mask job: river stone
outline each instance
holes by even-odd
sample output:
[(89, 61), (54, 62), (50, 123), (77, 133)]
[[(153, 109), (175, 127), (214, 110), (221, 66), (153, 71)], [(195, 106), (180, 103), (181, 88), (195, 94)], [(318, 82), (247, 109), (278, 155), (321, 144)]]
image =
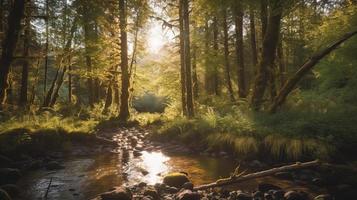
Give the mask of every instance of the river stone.
[(4, 185), (1, 185), (0, 188), (1, 189), (5, 191), (10, 195), (8, 196), (15, 197), (19, 194), (20, 190), (19, 189), (16, 185), (12, 184), (8, 184)]
[(241, 192), (238, 192), (235, 199), (238, 200), (252, 200), (253, 199), (252, 196), (246, 193), (239, 191)]
[(8, 193), (2, 189), (0, 189), (0, 199), (3, 200), (11, 200), (11, 199)]
[(143, 195), (144, 193), (144, 196), (148, 196), (152, 197), (153, 200), (158, 200), (160, 199), (159, 195), (155, 189), (148, 188), (144, 191)]
[(131, 200), (132, 198), (132, 194), (130, 190), (126, 188), (121, 187), (117, 187), (112, 191), (107, 192), (102, 194), (100, 194), (101, 199), (104, 200)]
[(323, 195), (319, 195), (314, 198), (314, 200), (332, 200), (333, 198), (328, 194), (321, 194)]
[(274, 200), (283, 200), (284, 198), (284, 191), (282, 190), (275, 190), (271, 192), (272, 195)]
[(166, 175), (163, 180), (163, 183), (169, 186), (173, 187), (180, 188), (182, 187), (184, 183), (189, 182), (190, 182), (187, 176), (188, 175), (186, 175), (182, 173), (172, 173), (167, 175)]
[(264, 194), (260, 191), (255, 191), (252, 195), (254, 200), (263, 200), (264, 196)]
[(182, 190), (177, 196), (177, 200), (200, 200), (200, 194), (196, 192), (193, 192), (189, 190)]
[(183, 184), (182, 188), (190, 190), (193, 190), (194, 186), (193, 183), (189, 182), (187, 182)]
[(11, 184), (16, 182), (21, 176), (21, 174), (19, 170), (18, 169), (6, 168), (1, 168), (0, 171), (0, 184)]
[(285, 200), (306, 200), (304, 196), (300, 193), (295, 191), (289, 191), (285, 193), (284, 196)]

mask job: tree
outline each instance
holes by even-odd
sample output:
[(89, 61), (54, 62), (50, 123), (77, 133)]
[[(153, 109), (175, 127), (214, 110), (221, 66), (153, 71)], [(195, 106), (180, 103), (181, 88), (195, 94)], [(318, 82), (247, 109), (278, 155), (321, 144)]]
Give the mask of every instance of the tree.
[(130, 79), (128, 69), (128, 53), (127, 32), (127, 14), (126, 1), (124, 0), (119, 0), (119, 9), (120, 31), (120, 53), (121, 61), (120, 65), (121, 71), (121, 82), (122, 86), (121, 87), (120, 104), (119, 119), (123, 121), (127, 121), (128, 120), (130, 116), (129, 109), (129, 95)]
[(237, 64), (237, 69), (238, 89), (239, 87), (238, 93), (240, 98), (244, 98), (247, 96), (246, 87), (245, 73), (244, 56), (243, 34), (243, 19), (244, 15), (242, 6), (241, 1), (239, 1), (236, 7), (235, 12), (235, 22), (236, 40), (236, 44)]
[(30, 36), (30, 28), (31, 30), (30, 18), (31, 12), (29, 11), (27, 11), (27, 15), (25, 19), (26, 23), (25, 21), (24, 39), (23, 44), (23, 53), (24, 61), (22, 67), (22, 72), (21, 85), (20, 92), (19, 105), (22, 106), (26, 106), (28, 100), (27, 96), (28, 90), (29, 67), (29, 57), (28, 59), (29, 54)]
[(21, 21), (23, 17), (24, 13), (25, 5), (25, 0), (14, 0), (13, 7), (9, 15), (8, 20), (7, 32), (2, 46), (2, 51), (0, 63), (0, 107), (5, 102), (6, 98), (6, 91), (9, 85), (8, 81), (8, 77), (10, 69), (11, 64), (13, 60), (13, 55), (16, 45), (18, 41), (18, 37), (21, 30)]
[(280, 91), (272, 104), (269, 109), (270, 113), (273, 113), (282, 105), (289, 94), (294, 88), (299, 81), (301, 80), (304, 75), (308, 72), (323, 58), (334, 50), (341, 44), (353, 36), (357, 34), (357, 30), (347, 33), (335, 42), (325, 49), (315, 54), (302, 65), (299, 69), (292, 77), (288, 79)]
[(184, 52), (183, 50), (185, 57), (184, 59), (185, 63), (186, 84), (187, 102), (187, 108), (188, 116), (190, 117), (194, 117), (194, 111), (193, 94), (192, 79), (191, 68), (190, 37), (190, 31), (189, 10), (189, 5), (188, 0), (181, 0), (180, 4), (182, 4), (182, 10), (184, 29), (183, 28), (184, 38)]
[(270, 9), (266, 31), (263, 41), (262, 52), (262, 57), (259, 65), (258, 66), (256, 78), (254, 85), (252, 97), (251, 101), (251, 105), (253, 109), (258, 110), (260, 109), (262, 105), (268, 79), (272, 69), (274, 65), (275, 58), (277, 45), (279, 40), (280, 26), (282, 16), (283, 8), (283, 0), (275, 0), (269, 2), (269, 9)]
[(228, 42), (229, 38), (228, 32), (227, 17), (227, 12), (226, 8), (224, 8), (222, 9), (223, 15), (223, 21), (222, 26), (223, 24), (224, 42), (224, 50), (225, 68), (226, 76), (227, 86), (231, 101), (233, 102), (235, 101), (234, 94), (231, 81), (230, 69), (229, 54), (229, 46)]

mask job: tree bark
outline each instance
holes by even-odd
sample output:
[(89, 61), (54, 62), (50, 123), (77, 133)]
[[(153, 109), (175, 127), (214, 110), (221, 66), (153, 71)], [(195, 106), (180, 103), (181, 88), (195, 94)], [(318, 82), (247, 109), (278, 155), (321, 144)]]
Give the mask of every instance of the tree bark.
[(213, 19), (213, 44), (214, 58), (216, 59), (214, 63), (213, 72), (213, 87), (215, 95), (219, 96), (220, 95), (219, 84), (218, 72), (218, 68), (217, 64), (219, 47), (218, 46), (218, 20), (216, 16)]
[(52, 107), (54, 106), (57, 100), (59, 95), (59, 91), (63, 83), (64, 77), (67, 70), (67, 66), (64, 66), (64, 67), (60, 76), (58, 80), (57, 79), (56, 87), (51, 97), (50, 103), (49, 106)]
[(25, 27), (24, 33), (24, 37), (23, 52), (24, 62), (22, 67), (22, 71), (21, 86), (20, 91), (19, 106), (23, 106), (22, 107), (26, 106), (28, 99), (27, 95), (28, 91), (28, 84), (29, 66), (29, 62), (28, 55), (29, 57), (30, 34), (30, 30), (31, 26), (30, 21), (30, 17), (31, 13), (29, 12), (27, 12)]
[(46, 0), (45, 2), (46, 10), (45, 27), (46, 31), (46, 35), (45, 54), (44, 74), (44, 86), (43, 90), (44, 98), (46, 98), (47, 85), (47, 81), (48, 65), (48, 57), (49, 39), (49, 0)]
[(235, 101), (234, 94), (231, 81), (231, 77), (230, 73), (231, 69), (230, 70), (229, 53), (229, 46), (228, 42), (229, 38), (228, 32), (227, 17), (227, 11), (225, 8), (222, 10), (223, 14), (223, 24), (224, 39), (223, 37), (224, 43), (224, 62), (225, 66), (226, 78), (227, 86), (231, 101), (233, 102)]
[(244, 15), (241, 3), (239, 3), (236, 9), (235, 18), (235, 24), (236, 40), (236, 44), (237, 64), (237, 69), (238, 89), (238, 93), (240, 98), (244, 98), (247, 96), (246, 87), (245, 73), (244, 56), (243, 32), (243, 17)]
[(188, 117), (192, 118), (193, 116), (194, 118), (194, 109), (193, 94), (192, 79), (191, 66), (190, 37), (190, 32), (189, 9), (189, 5), (188, 0), (182, 0), (183, 17), (184, 25), (184, 51), (185, 59), (186, 77), (187, 107)]
[(267, 29), (268, 19), (268, 0), (260, 0), (261, 10), (260, 16), (261, 20), (262, 32), (262, 41), (264, 41), (265, 34)]
[(92, 48), (90, 44), (90, 39), (93, 31), (91, 26), (90, 26), (87, 18), (85, 13), (84, 18), (84, 33), (85, 39), (84, 37), (85, 43), (85, 56), (87, 71), (89, 73), (89, 77), (87, 78), (88, 96), (88, 102), (90, 106), (93, 106), (94, 102), (94, 82), (92, 77), (92, 57), (91, 59)]
[(254, 11), (252, 7), (250, 7), (249, 10), (250, 29), (250, 39), (252, 54), (252, 62), (254, 69), (257, 65), (258, 61), (257, 57), (258, 57), (257, 53), (256, 36), (255, 20), (255, 16)]
[(302, 163), (298, 162), (294, 164), (278, 167), (267, 170), (262, 171), (248, 174), (244, 175), (244, 172), (240, 175), (235, 174), (232, 176), (228, 178), (220, 179), (215, 182), (208, 184), (198, 186), (193, 189), (196, 190), (203, 190), (211, 188), (224, 186), (238, 183), (253, 179), (269, 176), (276, 174), (278, 172), (293, 170), (312, 167), (316, 166), (321, 164), (319, 160), (313, 160), (315, 161), (306, 162)]
[(194, 99), (198, 99), (199, 95), (199, 87), (198, 83), (197, 66), (197, 47), (198, 46), (194, 45), (192, 53), (192, 66), (193, 78), (192, 82), (193, 80), (193, 89)]
[(284, 84), (286, 79), (286, 67), (284, 57), (283, 47), (282, 40), (281, 40), (278, 45), (277, 52), (278, 64), (279, 68), (279, 72), (280, 86), (281, 88)]
[(274, 100), (274, 101), (270, 107), (269, 112), (272, 113), (276, 112), (276, 111), (285, 101), (290, 92), (296, 87), (297, 83), (301, 80), (303, 76), (311, 70), (319, 61), (330, 53), (334, 50), (341, 44), (353, 36), (357, 34), (357, 30), (344, 34), (340, 39), (339, 39), (326, 48), (319, 52), (315, 54), (305, 62), (293, 76), (289, 79), (286, 82)]
[(8, 17), (8, 26), (7, 33), (3, 42), (2, 49), (0, 64), (0, 109), (6, 98), (6, 91), (9, 85), (8, 81), (8, 77), (10, 69), (11, 64), (13, 60), (13, 54), (15, 50), (18, 39), (19, 34), (21, 30), (21, 21), (24, 14), (25, 0), (15, 0), (13, 6), (12, 10)]
[(112, 103), (113, 96), (112, 91), (112, 84), (111, 82), (113, 81), (109, 81), (107, 90), (106, 94), (106, 98), (104, 107), (103, 112), (105, 114), (107, 113)]
[(121, 87), (120, 106), (119, 119), (122, 121), (126, 121), (128, 120), (130, 116), (129, 109), (129, 95), (130, 79), (128, 71), (128, 54), (127, 33), (127, 14), (126, 1), (124, 0), (119, 0), (119, 15), (120, 29), (120, 33), (121, 61), (120, 68), (121, 66), (121, 75), (122, 73), (121, 80), (122, 85)]
[(263, 102), (263, 98), (265, 93), (267, 83), (269, 76), (270, 71), (273, 67), (275, 58), (277, 45), (279, 40), (280, 26), (283, 8), (282, 6), (283, 2), (282, 0), (277, 0), (270, 4), (270, 13), (266, 33), (263, 41), (262, 58), (257, 70), (257, 74), (254, 86), (253, 91), (251, 102), (251, 107), (255, 110), (259, 110)]
[(181, 0), (180, 0), (179, 5), (179, 26), (180, 32), (179, 36), (180, 44), (180, 67), (181, 95), (182, 111), (184, 116), (187, 116), (188, 113), (187, 108), (187, 93), (186, 86), (187, 88), (186, 81), (186, 70), (185, 55), (184, 51), (185, 45), (184, 46), (185, 41), (184, 36), (184, 23), (183, 8), (183, 4)]

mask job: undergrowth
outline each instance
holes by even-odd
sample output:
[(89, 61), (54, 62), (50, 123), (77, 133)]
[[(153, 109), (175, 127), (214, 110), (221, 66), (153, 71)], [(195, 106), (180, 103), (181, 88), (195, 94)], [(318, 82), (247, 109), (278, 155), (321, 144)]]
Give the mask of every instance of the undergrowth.
[[(257, 113), (250, 110), (244, 101), (239, 106), (228, 103), (221, 99), (217, 99), (211, 98), (208, 103), (215, 106), (207, 106), (207, 104), (198, 105), (199, 110), (196, 118), (190, 119), (179, 117), (166, 121), (163, 125), (157, 128), (154, 135), (154, 139), (169, 140), (179, 140), (189, 145), (193, 143), (200, 145), (211, 151), (228, 151), (241, 158), (257, 158), (273, 160), (304, 160), (316, 158), (325, 159), (336, 159), (337, 153), (344, 155), (351, 154), (356, 146), (357, 136), (357, 126), (357, 118), (354, 113), (357, 111), (357, 107), (331, 107), (323, 109), (315, 110), (304, 109), (300, 106), (294, 105), (294, 109), (290, 108), (273, 115), (261, 112)], [(308, 102), (303, 103), (299, 102), (305, 106)]]

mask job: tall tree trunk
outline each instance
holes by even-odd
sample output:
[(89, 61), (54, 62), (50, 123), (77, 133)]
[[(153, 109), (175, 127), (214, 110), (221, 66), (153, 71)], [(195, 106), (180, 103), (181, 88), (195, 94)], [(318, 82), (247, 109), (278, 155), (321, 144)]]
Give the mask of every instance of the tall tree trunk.
[(72, 103), (72, 96), (73, 92), (72, 87), (72, 76), (71, 71), (72, 73), (72, 67), (71, 62), (68, 67), (68, 101), (71, 105)]
[(205, 89), (208, 95), (209, 93), (209, 95), (213, 94), (213, 90), (212, 81), (213, 80), (212, 75), (212, 69), (209, 67), (211, 66), (210, 59), (210, 54), (209, 56), (210, 48), (210, 44), (209, 46), (210, 40), (210, 34), (208, 22), (210, 20), (207, 18), (205, 22), (205, 42), (204, 40), (205, 48), (204, 50), (205, 54)]
[(187, 91), (186, 86), (187, 88), (186, 81), (187, 81), (186, 76), (186, 71), (185, 54), (184, 50), (185, 46), (184, 45), (185, 41), (184, 36), (184, 25), (183, 8), (183, 4), (181, 0), (180, 0), (179, 5), (179, 25), (180, 33), (179, 37), (180, 41), (180, 67), (181, 89), (181, 95), (182, 111), (184, 116), (187, 116), (188, 113), (187, 108)]
[(228, 42), (229, 38), (228, 32), (227, 17), (227, 10), (225, 9), (223, 9), (223, 24), (224, 39), (223, 37), (224, 43), (224, 56), (225, 60), (224, 65), (225, 63), (226, 78), (227, 86), (231, 101), (233, 102), (235, 101), (234, 94), (231, 81), (230, 69), (229, 54), (229, 46)]
[[(66, 44), (65, 45), (60, 63), (60, 65), (57, 70), (55, 77), (48, 92), (47, 93), (42, 107), (52, 107), (55, 103), (57, 99), (59, 90), (63, 83), (64, 76), (67, 69), (67, 65), (69, 65), (71, 65), (70, 55), (68, 55), (69, 51), (70, 50), (75, 31), (77, 26), (76, 25), (77, 18), (75, 18), (70, 31), (70, 36), (69, 36)], [(62, 64), (66, 61), (68, 61), (68, 63), (66, 64), (65, 62), (62, 72), (61, 76), (60, 73), (60, 69), (62, 68)]]
[(213, 46), (214, 58), (216, 59), (214, 63), (213, 70), (213, 88), (215, 95), (219, 96), (220, 94), (219, 86), (218, 69), (217, 63), (219, 47), (218, 46), (218, 21), (216, 15), (213, 19)]
[(189, 5), (188, 0), (182, 0), (183, 7), (184, 35), (184, 47), (185, 62), (186, 74), (187, 104), (187, 108), (188, 116), (190, 117), (194, 117), (194, 106), (192, 81), (191, 64), (190, 40), (190, 32), (189, 9)]
[(128, 120), (130, 116), (129, 109), (129, 95), (130, 79), (128, 71), (128, 54), (127, 33), (127, 19), (126, 4), (125, 0), (119, 0), (119, 12), (120, 32), (120, 36), (121, 58), (121, 62), (120, 66), (121, 68), (121, 83), (122, 83), (121, 87), (120, 106), (119, 119), (123, 121), (127, 121)]
[(46, 98), (47, 84), (48, 65), (48, 58), (49, 40), (49, 0), (46, 0), (45, 2), (46, 10), (45, 27), (46, 31), (46, 35), (45, 54), (44, 74), (44, 88), (43, 95), (44, 93), (44, 98)]
[(262, 33), (261, 37), (262, 35), (262, 40), (264, 40), (265, 34), (267, 29), (268, 19), (268, 0), (260, 0), (261, 10), (260, 16), (261, 20)]
[(0, 9), (0, 33), (1, 33), (0, 35), (4, 33), (4, 0), (0, 0), (0, 7), (3, 9)]
[(113, 95), (112, 92), (113, 94), (112, 89), (112, 81), (109, 81), (106, 94), (106, 98), (104, 107), (103, 112), (104, 114), (108, 113), (109, 109), (112, 104)]
[(257, 53), (256, 36), (255, 18), (254, 10), (253, 10), (252, 6), (250, 6), (249, 11), (250, 29), (250, 39), (252, 54), (252, 63), (254, 67), (254, 69), (257, 65), (258, 61), (257, 56), (258, 58)]
[(297, 84), (303, 77), (306, 74), (323, 58), (333, 51), (334, 50), (341, 44), (353, 36), (357, 34), (357, 30), (356, 30), (346, 34), (339, 39), (328, 47), (310, 57), (299, 69), (292, 77), (287, 80), (282, 88), (279, 92), (274, 101), (270, 107), (269, 111), (272, 113), (276, 112), (276, 111), (285, 101), (290, 92), (295, 88)]
[(198, 99), (199, 95), (198, 77), (197, 72), (197, 48), (196, 43), (193, 48), (192, 55), (192, 66), (193, 78), (192, 82), (193, 80), (193, 89), (194, 99)]
[(8, 81), (8, 77), (10, 69), (11, 64), (13, 60), (13, 54), (15, 50), (18, 39), (19, 34), (21, 30), (21, 20), (24, 14), (25, 0), (15, 0), (11, 11), (8, 17), (8, 26), (7, 33), (3, 42), (2, 49), (0, 64), (0, 108), (1, 110), (1, 105), (5, 102), (6, 98), (6, 91), (9, 85)]
[(241, 3), (237, 6), (235, 16), (235, 24), (236, 40), (236, 44), (237, 64), (237, 69), (238, 89), (238, 93), (240, 98), (245, 98), (247, 94), (246, 89), (245, 71), (244, 58), (244, 54), (243, 33), (243, 15), (244, 17), (243, 9)]
[(90, 45), (90, 39), (93, 31), (91, 26), (89, 24), (88, 19), (84, 19), (85, 21), (84, 27), (85, 43), (85, 56), (87, 71), (89, 74), (89, 78), (87, 78), (88, 98), (88, 102), (90, 106), (93, 106), (94, 102), (94, 85), (92, 75), (92, 57), (91, 59), (92, 48)]
[(28, 85), (29, 65), (29, 60), (28, 55), (29, 57), (30, 34), (30, 30), (31, 26), (30, 21), (30, 17), (31, 13), (29, 12), (27, 12), (25, 27), (24, 34), (24, 40), (23, 52), (24, 62), (22, 67), (22, 71), (21, 86), (20, 91), (19, 106), (26, 106), (28, 100), (27, 96), (28, 90)]
[(258, 110), (260, 109), (263, 102), (263, 99), (270, 71), (273, 67), (275, 58), (277, 45), (279, 40), (280, 26), (283, 8), (282, 6), (283, 2), (282, 0), (277, 0), (270, 4), (270, 11), (266, 33), (263, 41), (262, 58), (258, 68), (251, 101), (251, 105), (253, 109)]
[(285, 82), (287, 73), (286, 68), (284, 57), (283, 47), (282, 40), (281, 40), (278, 45), (277, 52), (278, 63), (279, 69), (280, 86), (283, 86)]

